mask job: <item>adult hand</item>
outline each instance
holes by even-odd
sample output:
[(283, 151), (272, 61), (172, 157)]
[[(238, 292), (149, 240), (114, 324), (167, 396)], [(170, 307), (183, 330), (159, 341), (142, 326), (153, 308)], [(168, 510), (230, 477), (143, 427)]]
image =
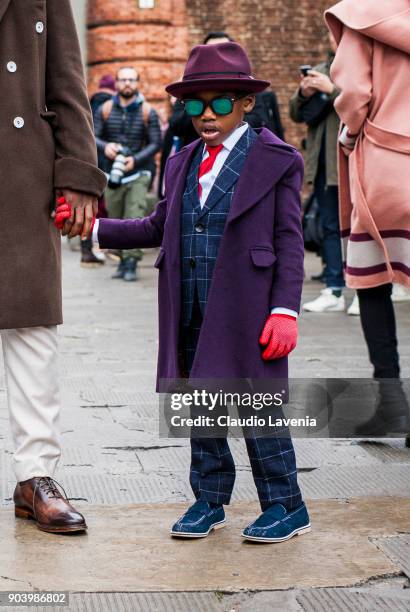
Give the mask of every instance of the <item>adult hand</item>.
[(309, 98), (316, 93), (317, 90), (311, 86), (311, 81), (309, 77), (308, 76), (304, 77), (302, 75), (300, 85), (300, 91), (301, 95), (305, 98)]
[(121, 147), (121, 145), (116, 143), (108, 143), (105, 148), (104, 151), (105, 157), (113, 161), (116, 157)]
[(260, 344), (265, 347), (261, 357), (266, 361), (285, 357), (296, 347), (298, 334), (297, 321), (294, 317), (288, 315), (278, 314), (271, 314), (267, 320), (259, 340)]
[(302, 94), (303, 96), (303, 89), (310, 91), (311, 89), (314, 93), (318, 91), (325, 93), (329, 95), (333, 93), (335, 87), (331, 80), (328, 76), (324, 74), (314, 70), (310, 70), (307, 76), (302, 79), (303, 86), (301, 83)]
[(125, 165), (125, 172), (127, 173), (132, 171), (133, 170), (134, 170), (135, 165), (135, 161), (133, 157), (131, 156), (127, 157), (126, 156)]
[(96, 197), (91, 195), (66, 189), (62, 189), (57, 191), (57, 198), (64, 197), (67, 204), (71, 206), (71, 215), (64, 223), (62, 231), (62, 235), (67, 235), (71, 238), (81, 234), (83, 239), (88, 237), (90, 233), (93, 219), (97, 215), (98, 209), (98, 201)]

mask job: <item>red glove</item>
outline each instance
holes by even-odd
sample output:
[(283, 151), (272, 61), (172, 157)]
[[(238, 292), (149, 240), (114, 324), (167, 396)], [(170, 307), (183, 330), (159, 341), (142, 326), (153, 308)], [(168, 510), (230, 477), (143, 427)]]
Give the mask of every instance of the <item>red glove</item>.
[[(72, 208), (70, 204), (66, 201), (64, 197), (61, 197), (56, 200), (58, 205), (55, 212), (55, 216), (54, 223), (58, 230), (63, 230), (64, 222), (71, 217), (72, 212)], [(96, 218), (94, 215), (91, 225), (89, 237), (91, 237), (95, 223)]]
[(64, 197), (61, 197), (56, 200), (58, 205), (56, 209), (55, 214), (54, 223), (58, 230), (62, 230), (65, 221), (70, 218), (72, 213), (72, 209), (71, 205), (67, 203)]
[(267, 320), (259, 340), (259, 344), (266, 347), (262, 354), (262, 358), (267, 361), (281, 358), (287, 356), (296, 347), (298, 334), (297, 321), (294, 317), (284, 314), (271, 314)]

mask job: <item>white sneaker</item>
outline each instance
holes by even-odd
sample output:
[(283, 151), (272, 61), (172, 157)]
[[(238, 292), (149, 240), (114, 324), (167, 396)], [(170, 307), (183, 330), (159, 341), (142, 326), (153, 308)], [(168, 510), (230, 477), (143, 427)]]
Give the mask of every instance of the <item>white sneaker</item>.
[(399, 302), (410, 301), (410, 290), (403, 286), (397, 283), (393, 284), (392, 300), (394, 302)]
[(324, 312), (340, 312), (345, 310), (345, 299), (343, 295), (339, 297), (335, 296), (331, 288), (327, 288), (322, 290), (320, 296), (314, 300), (303, 305), (303, 310), (311, 312), (315, 312), (319, 313)]
[(356, 293), (352, 302), (350, 306), (347, 311), (348, 316), (360, 316), (360, 309), (358, 297), (357, 293)]

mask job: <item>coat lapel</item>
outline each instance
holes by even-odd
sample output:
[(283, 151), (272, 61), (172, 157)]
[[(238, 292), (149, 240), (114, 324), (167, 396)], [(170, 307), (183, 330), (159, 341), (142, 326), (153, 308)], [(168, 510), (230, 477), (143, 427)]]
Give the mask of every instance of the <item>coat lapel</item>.
[[(198, 189), (198, 178), (199, 166), (201, 162), (202, 158), (203, 146), (198, 146), (194, 155), (191, 159), (192, 159), (190, 167), (188, 170), (187, 177), (185, 183), (185, 189), (188, 190), (188, 196), (190, 200), (192, 207), (197, 215), (201, 214), (201, 209), (199, 196)], [(185, 198), (186, 193), (185, 191), (184, 196)]]
[(282, 141), (265, 128), (254, 130), (260, 135), (250, 149), (235, 190), (227, 222), (231, 222), (258, 203), (275, 185), (295, 160), (294, 148)]
[(0, 23), (9, 5), (11, 0), (0, 0)]
[(220, 200), (231, 188), (238, 180), (251, 144), (251, 139), (248, 130), (233, 148), (228, 157), (223, 167), (217, 177), (203, 208), (200, 213), (200, 216), (206, 214), (217, 205)]
[(198, 140), (183, 148), (183, 149), (168, 160), (166, 194), (168, 210), (167, 213), (167, 225), (169, 229), (170, 239), (167, 245), (167, 250), (171, 250), (171, 261), (179, 264), (179, 245), (181, 209), (184, 191), (188, 172), (199, 141)]

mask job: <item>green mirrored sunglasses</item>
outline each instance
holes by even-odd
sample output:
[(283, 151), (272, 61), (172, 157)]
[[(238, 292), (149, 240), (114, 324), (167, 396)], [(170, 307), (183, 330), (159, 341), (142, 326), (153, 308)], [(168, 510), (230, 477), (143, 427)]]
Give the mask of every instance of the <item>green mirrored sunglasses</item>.
[(209, 106), (216, 115), (227, 115), (232, 113), (235, 101), (241, 98), (242, 96), (233, 97), (225, 96), (218, 96), (209, 101), (208, 103), (200, 99), (188, 99), (182, 100), (187, 114), (192, 117), (197, 117), (202, 115), (207, 107)]

